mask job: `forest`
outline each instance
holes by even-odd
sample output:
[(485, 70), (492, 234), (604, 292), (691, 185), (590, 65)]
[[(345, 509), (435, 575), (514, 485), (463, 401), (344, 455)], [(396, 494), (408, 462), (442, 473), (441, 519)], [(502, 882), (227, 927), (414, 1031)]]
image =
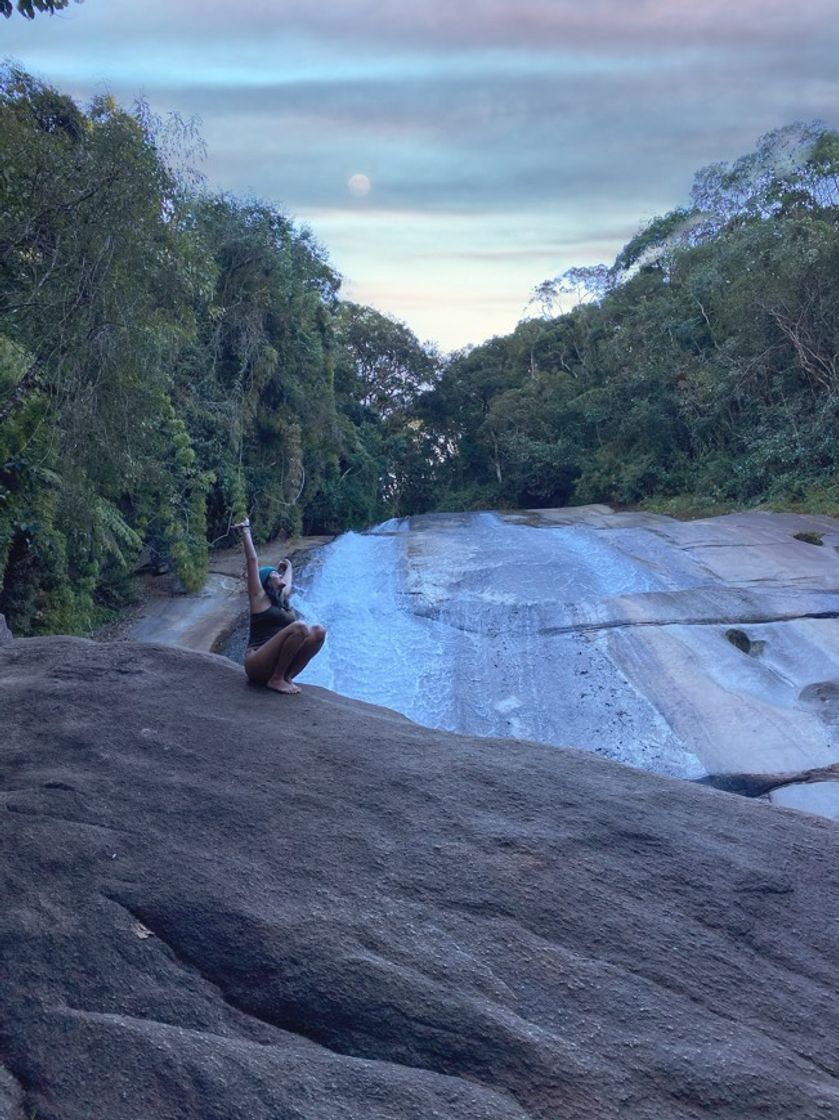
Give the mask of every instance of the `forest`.
[(340, 299), (340, 279), (314, 235), (268, 202), (212, 192), (194, 170), (202, 143), (189, 121), (156, 118), (142, 102), (127, 110), (105, 95), (84, 106), (9, 64), (0, 71), (0, 606), (15, 634), (90, 633), (131, 600), (137, 564), (169, 567), (188, 591), (202, 585), (212, 548), (231, 545), (230, 524), (248, 510), (258, 540), (304, 532), (332, 533), (426, 510), (607, 503), (679, 510), (761, 505), (839, 512), (839, 135), (818, 122), (779, 129), (738, 160), (701, 169), (687, 205), (645, 224), (611, 265), (574, 268), (536, 288), (532, 313), (511, 334), (447, 356), (377, 310)]

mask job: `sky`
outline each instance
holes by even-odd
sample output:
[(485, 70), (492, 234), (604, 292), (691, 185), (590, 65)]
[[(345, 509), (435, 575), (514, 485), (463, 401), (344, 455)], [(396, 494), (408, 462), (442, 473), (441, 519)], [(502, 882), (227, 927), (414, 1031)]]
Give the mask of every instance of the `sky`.
[(423, 339), (449, 350), (509, 332), (525, 314), (535, 285), (574, 266), (608, 263), (646, 220), (686, 202), (696, 169), (747, 153), (762, 134), (797, 120), (819, 119), (839, 128), (839, 4), (834, 0), (703, 0), (517, 0), (205, 0), (88, 0), (52, 17), (0, 19), (0, 53), (82, 101), (107, 90), (126, 106), (142, 95), (156, 112), (198, 116), (208, 153), (201, 166), (209, 187), (271, 202), (311, 229), (344, 279), (343, 295), (402, 319)]

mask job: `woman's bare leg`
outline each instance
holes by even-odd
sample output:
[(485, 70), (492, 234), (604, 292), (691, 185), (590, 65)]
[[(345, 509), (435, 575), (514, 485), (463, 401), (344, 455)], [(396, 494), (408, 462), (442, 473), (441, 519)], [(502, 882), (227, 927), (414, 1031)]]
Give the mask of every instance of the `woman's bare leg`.
[(309, 629), (304, 623), (294, 622), (279, 632), (257, 649), (246, 654), (244, 665), (247, 676), (255, 683), (260, 684), (279, 692), (289, 694), (299, 693), (300, 689), (287, 678), (288, 670), (302, 644), (308, 636)]
[(286, 672), (286, 678), (289, 682), (297, 675), (322, 648), (326, 635), (325, 627), (319, 625), (315, 625), (308, 628), (308, 634), (299, 647)]

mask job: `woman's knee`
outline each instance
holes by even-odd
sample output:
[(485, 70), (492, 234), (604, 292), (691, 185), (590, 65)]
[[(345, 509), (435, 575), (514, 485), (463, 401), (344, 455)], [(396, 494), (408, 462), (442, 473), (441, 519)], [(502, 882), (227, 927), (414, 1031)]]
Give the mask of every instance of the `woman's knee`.
[(295, 621), (288, 626), (284, 632), (289, 636), (302, 641), (306, 639), (309, 634), (309, 628), (303, 621)]
[(309, 628), (309, 636), (313, 639), (322, 644), (325, 639), (327, 631), (321, 624), (315, 624)]

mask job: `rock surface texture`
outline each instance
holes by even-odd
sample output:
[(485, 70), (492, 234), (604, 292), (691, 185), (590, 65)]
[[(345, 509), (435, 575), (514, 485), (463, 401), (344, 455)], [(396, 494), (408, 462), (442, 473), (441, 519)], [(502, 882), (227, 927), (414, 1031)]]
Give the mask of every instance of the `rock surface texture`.
[(5, 1120), (479, 1120), (679, 1120), (698, 1117), (798, 1120), (839, 1116), (839, 833), (834, 823), (620, 766), (587, 753), (429, 731), (391, 713), (314, 688), (290, 699), (248, 686), (236, 668), (220, 658), (156, 646), (52, 638), (14, 641), (0, 648), (4, 896), (0, 902), (0, 1116)]
[[(241, 618), (247, 607), (245, 566), (241, 548), (213, 551), (210, 560), (210, 570), (205, 584), (200, 591), (190, 594), (166, 594), (156, 589), (143, 603), (138, 616), (128, 626), (128, 637), (135, 640), (153, 642), (201, 652), (213, 650)], [(327, 542), (333, 538), (311, 536), (285, 541), (276, 541), (260, 546), (260, 558), (263, 563), (275, 565), (283, 558), (292, 557), (296, 566), (300, 556)], [(147, 592), (156, 582), (152, 580), (147, 583)]]
[[(421, 724), (460, 732), (583, 747), (631, 765), (678, 777), (777, 775), (781, 780), (767, 794), (774, 801), (839, 818), (839, 785), (826, 769), (839, 762), (839, 521), (831, 518), (752, 511), (688, 523), (644, 512), (618, 512), (596, 506), (559, 510), (430, 514), (385, 523), (363, 536), (347, 534), (320, 552), (302, 574), (300, 610), (327, 627), (330, 637), (322, 653), (306, 668), (303, 679), (363, 700), (397, 709)], [(805, 774), (825, 770), (825, 780), (817, 782)]]

